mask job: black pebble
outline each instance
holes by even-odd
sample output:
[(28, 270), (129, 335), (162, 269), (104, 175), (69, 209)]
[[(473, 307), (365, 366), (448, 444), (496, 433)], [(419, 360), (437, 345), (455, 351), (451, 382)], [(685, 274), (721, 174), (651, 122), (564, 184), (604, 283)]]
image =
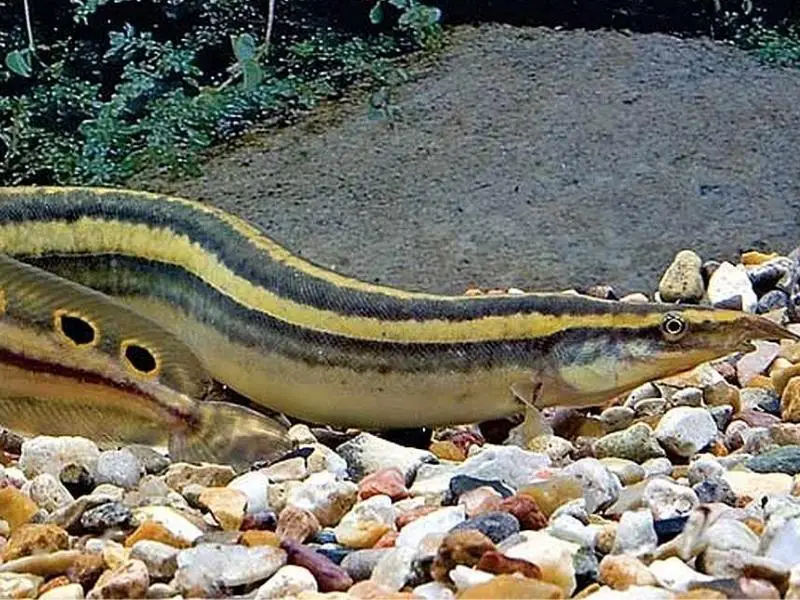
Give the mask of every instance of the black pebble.
[(450, 532), (465, 530), (477, 530), (484, 534), (496, 544), (519, 532), (520, 528), (520, 524), (516, 517), (508, 513), (502, 512), (487, 512), (467, 520), (453, 527)]
[(132, 517), (132, 513), (129, 508), (118, 502), (108, 502), (86, 511), (81, 517), (81, 526), (88, 531), (103, 531), (117, 527), (124, 527), (128, 525)]
[(491, 480), (486, 480), (466, 475), (456, 475), (450, 480), (448, 492), (442, 500), (443, 505), (455, 505), (462, 494), (480, 487), (491, 487), (505, 498), (513, 495), (513, 491), (500, 482)]
[(682, 516), (654, 521), (654, 526), (658, 539), (659, 544), (670, 540), (682, 532), (688, 519), (688, 516)]
[(75, 498), (90, 494), (95, 486), (94, 479), (87, 469), (82, 465), (72, 463), (64, 466), (60, 471), (59, 478), (61, 482), (72, 495)]

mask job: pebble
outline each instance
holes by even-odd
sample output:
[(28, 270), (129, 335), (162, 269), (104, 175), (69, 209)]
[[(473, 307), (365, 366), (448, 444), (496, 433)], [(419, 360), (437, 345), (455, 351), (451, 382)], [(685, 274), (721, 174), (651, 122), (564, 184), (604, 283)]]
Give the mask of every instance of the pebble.
[(67, 489), (56, 477), (49, 473), (43, 473), (33, 478), (23, 486), (22, 491), (26, 494), (36, 503), (38, 507), (48, 512), (52, 512), (69, 504), (75, 500)]
[(415, 587), (412, 592), (415, 597), (425, 600), (454, 600), (455, 596), (451, 589), (444, 584), (436, 581), (432, 581)]
[(87, 595), (87, 599), (124, 598), (144, 598), (150, 583), (146, 565), (141, 560), (131, 559), (117, 567), (102, 574), (93, 588)]
[(60, 471), (58, 477), (60, 481), (73, 496), (77, 498), (89, 494), (94, 489), (95, 485), (94, 477), (84, 465), (71, 463), (64, 466)]
[(288, 504), (307, 510), (316, 516), (321, 526), (332, 526), (337, 524), (342, 517), (356, 502), (358, 491), (357, 485), (350, 481), (338, 480), (334, 474), (327, 472), (320, 472), (313, 474), (290, 491), (287, 498)]
[(709, 445), (714, 439), (717, 433), (716, 424), (708, 411), (702, 408), (686, 407), (678, 407), (670, 410), (660, 420), (655, 432), (656, 439), (669, 451), (680, 457), (689, 457)]
[(177, 570), (177, 555), (179, 551), (177, 548), (157, 541), (147, 540), (140, 540), (131, 547), (130, 554), (130, 558), (139, 560), (144, 563), (151, 578), (165, 581), (171, 579)]
[(701, 504), (722, 503), (732, 506), (736, 505), (736, 495), (728, 483), (721, 477), (713, 477), (702, 481), (694, 485), (692, 488)]
[(226, 486), (228, 489), (235, 490), (243, 494), (246, 499), (245, 515), (256, 515), (268, 511), (270, 507), (268, 499), (269, 478), (262, 471), (251, 471), (238, 476), (230, 481)]
[(95, 473), (100, 451), (95, 443), (85, 438), (64, 436), (62, 437), (38, 436), (23, 443), (18, 465), (28, 478), (33, 478), (40, 474), (45, 473), (58, 477), (62, 468), (69, 464), (75, 464), (83, 466), (91, 474)]
[(549, 517), (562, 505), (576, 498), (583, 498), (583, 485), (577, 477), (573, 476), (556, 475), (545, 480), (524, 487), (519, 490), (519, 495), (530, 497), (534, 501), (545, 517)]
[(236, 545), (200, 544), (192, 548), (181, 550), (177, 556), (178, 569), (175, 575), (174, 582), (179, 592), (185, 596), (210, 598), (228, 594), (234, 589), (242, 586), (255, 584), (271, 577), (278, 569), (286, 564), (287, 554), (284, 550), (267, 546), (261, 546), (248, 548)]
[(534, 579), (540, 579), (542, 575), (541, 569), (534, 564), (525, 560), (510, 558), (499, 552), (493, 550), (489, 550), (482, 553), (475, 567), (479, 570), (497, 575), (502, 574), (510, 574), (519, 573), (520, 575)]
[(790, 475), (795, 475), (800, 474), (800, 445), (794, 445), (790, 446), (785, 446), (759, 456), (755, 456), (749, 459), (745, 462), (745, 466), (751, 470), (760, 473), (784, 473)]
[(369, 580), (387, 590), (394, 592), (398, 591), (405, 586), (411, 577), (413, 568), (414, 559), (417, 553), (416, 548), (404, 547), (397, 547), (389, 550), (381, 556), (376, 564)]
[(132, 444), (122, 448), (135, 456), (141, 466), (144, 470), (145, 474), (152, 475), (158, 475), (165, 471), (171, 463), (170, 459), (162, 453), (147, 445), (136, 444)]
[(755, 293), (745, 268), (741, 266), (737, 267), (725, 260), (712, 274), (708, 284), (707, 295), (710, 303), (714, 306), (720, 308), (730, 308), (747, 312), (755, 312), (758, 303), (758, 299)]
[(733, 406), (728, 405), (712, 406), (709, 411), (717, 426), (717, 430), (724, 431), (730, 423), (734, 412)]
[(555, 599), (564, 597), (563, 589), (558, 586), (539, 580), (519, 577), (514, 575), (498, 575), (485, 582), (477, 583), (458, 595), (459, 599), (469, 600), (518, 599), (526, 598)]
[(670, 460), (666, 458), (653, 458), (655, 459), (650, 459), (642, 463), (642, 467), (645, 472), (645, 479), (662, 475), (670, 475), (672, 471), (673, 466)]
[(528, 441), (526, 448), (530, 451), (537, 453), (546, 455), (550, 460), (552, 465), (558, 467), (571, 463), (571, 456), (576, 450), (571, 442), (561, 437), (554, 435), (540, 435)]
[(382, 495), (388, 496), (393, 501), (397, 501), (409, 497), (409, 492), (405, 484), (405, 477), (398, 467), (389, 467), (375, 472), (368, 475), (361, 480), (358, 485), (358, 497), (363, 500), (373, 496)]
[(498, 481), (512, 490), (516, 490), (540, 479), (542, 470), (550, 467), (551, 462), (548, 456), (524, 450), (515, 446), (498, 446), (486, 444), (475, 454), (459, 465), (455, 471), (455, 475), (466, 475), (488, 481)]
[(80, 585), (85, 589), (91, 589), (106, 568), (105, 562), (101, 555), (93, 554), (80, 554), (66, 570), (66, 574), (69, 580)]
[(651, 427), (645, 423), (637, 423), (624, 430), (608, 434), (598, 439), (593, 445), (594, 454), (596, 458), (603, 458), (610, 457), (630, 460), (638, 463), (642, 463), (649, 459), (666, 456), (664, 450), (659, 444)]
[(689, 588), (690, 584), (697, 583), (703, 583), (714, 580), (713, 577), (698, 572), (687, 565), (677, 557), (672, 557), (665, 560), (657, 560), (649, 565), (650, 571), (661, 586), (675, 592), (686, 592)]
[(650, 510), (655, 520), (660, 520), (678, 517), (686, 516), (700, 503), (696, 494), (692, 489), (664, 479), (655, 479), (648, 482), (644, 490), (643, 500)]
[(605, 507), (616, 501), (622, 488), (619, 479), (614, 475), (598, 460), (594, 458), (583, 458), (568, 466), (563, 470), (565, 474), (576, 477), (583, 486), (583, 495), (586, 501), (586, 511), (594, 512)]
[(586, 526), (578, 519), (568, 514), (561, 514), (553, 517), (547, 531), (553, 536), (566, 541), (574, 543), (587, 548), (594, 548), (596, 540), (597, 534), (596, 530), (591, 529)]
[(69, 537), (67, 532), (58, 526), (49, 524), (24, 524), (15, 530), (0, 554), (4, 562), (34, 554), (44, 554), (69, 549)]
[(302, 480), (309, 474), (306, 465), (306, 459), (302, 456), (291, 457), (272, 464), (268, 467), (260, 470), (262, 473), (267, 476), (270, 482), (277, 483), (294, 480)]
[(783, 473), (757, 473), (746, 471), (729, 471), (724, 474), (723, 479), (731, 488), (737, 497), (746, 497), (754, 499), (772, 495), (783, 496), (787, 495), (792, 491), (793, 481), (791, 476)]
[(395, 546), (417, 547), (425, 536), (431, 534), (445, 534), (466, 519), (466, 513), (463, 505), (439, 508), (413, 521), (401, 528)]
[[(737, 361), (736, 368), (737, 377), (738, 381), (741, 386), (746, 386), (753, 378), (766, 372), (771, 363), (779, 356), (780, 344), (774, 342), (764, 341), (754, 341), (755, 351), (745, 354), (742, 358)], [(741, 390), (742, 398), (742, 404), (746, 405), (746, 395), (752, 393), (752, 389), (745, 388)]]
[[(464, 506), (468, 518), (487, 512), (497, 511), (502, 500), (502, 496), (491, 487), (483, 486), (466, 492), (460, 495), (457, 503)], [(449, 504), (446, 501), (442, 504)]]
[(395, 467), (399, 469), (403, 475), (406, 483), (410, 482), (421, 464), (438, 462), (437, 458), (431, 452), (402, 446), (368, 433), (361, 433), (356, 437), (336, 448), (336, 453), (346, 461), (349, 475), (354, 480), (359, 481), (365, 476), (383, 469)]
[(306, 568), (313, 574), (321, 592), (347, 591), (353, 584), (353, 580), (344, 569), (321, 554), (291, 539), (282, 539), (281, 546), (288, 556), (288, 563)]
[(472, 490), (485, 487), (490, 488), (503, 498), (513, 495), (513, 490), (499, 481), (495, 480), (488, 480), (466, 475), (455, 475), (449, 481), (447, 494), (443, 500), (444, 504), (455, 504), (462, 495)]
[(199, 503), (208, 509), (224, 531), (238, 531), (242, 524), (248, 499), (242, 491), (228, 487), (208, 487), (203, 490), (199, 497)]
[(294, 565), (285, 565), (278, 570), (272, 577), (259, 588), (255, 596), (255, 600), (262, 600), (284, 598), (300, 595), (305, 592), (317, 592), (318, 588), (316, 580), (311, 572), (306, 568)]
[(376, 565), (383, 555), (392, 550), (387, 548), (369, 549), (357, 550), (344, 557), (340, 565), (354, 581), (360, 581), (369, 579)]
[(644, 563), (636, 557), (625, 555), (609, 555), (603, 557), (599, 564), (599, 581), (616, 590), (625, 590), (632, 586), (653, 586), (657, 585), (656, 579)]
[(781, 419), (787, 422), (796, 423), (800, 422), (800, 377), (794, 376), (787, 383), (781, 395)]
[(474, 569), (469, 568), (462, 565), (457, 565), (449, 572), (449, 578), (453, 583), (458, 591), (460, 592), (457, 597), (463, 597), (463, 592), (473, 587), (490, 581), (494, 578), (493, 574)]
[(37, 576), (25, 574), (13, 573), (0, 573), (0, 598), (36, 598), (38, 595), (38, 591), (43, 582), (42, 578)]
[[(159, 536), (141, 539), (153, 539), (174, 545), (191, 545), (201, 537), (203, 532), (197, 525), (175, 509), (165, 506), (147, 506), (134, 510), (134, 520), (144, 528), (145, 524), (149, 522), (159, 526)], [(165, 532), (169, 537), (165, 539), (160, 536)], [(180, 543), (175, 543), (169, 540), (176, 540)]]
[(670, 399), (670, 406), (677, 406), (700, 407), (703, 402), (703, 392), (701, 389), (694, 387), (686, 387), (675, 392)]
[(41, 600), (83, 600), (85, 596), (83, 588), (80, 584), (74, 583), (67, 583), (50, 589), (42, 593), (37, 597)]
[(659, 283), (658, 291), (662, 301), (667, 302), (698, 303), (703, 297), (705, 288), (701, 272), (702, 260), (693, 250), (682, 250), (676, 254), (673, 261), (664, 273)]
[(609, 432), (614, 432), (623, 430), (632, 424), (635, 416), (635, 411), (631, 408), (627, 406), (612, 406), (603, 410), (600, 416), (600, 420), (605, 424), (606, 428)]
[(354, 505), (352, 509), (344, 516), (335, 528), (336, 540), (345, 547), (360, 549), (372, 547), (385, 533), (396, 529), (395, 522), (396, 516), (391, 497), (384, 495), (374, 495)]
[(765, 557), (778, 561), (790, 568), (800, 565), (800, 557), (798, 557), (798, 548), (800, 548), (800, 517), (789, 519), (774, 528), (775, 530), (769, 532), (770, 536), (765, 536), (764, 542), (766, 542), (763, 553)]
[(95, 478), (96, 484), (108, 483), (124, 489), (134, 489), (144, 473), (144, 469), (136, 456), (127, 449), (101, 452), (97, 460)]
[(656, 549), (658, 538), (654, 526), (653, 514), (646, 510), (624, 512), (617, 528), (612, 550), (612, 554), (624, 554), (635, 557), (639, 557), (650, 554)]
[(510, 558), (526, 560), (540, 568), (542, 580), (557, 586), (561, 589), (564, 596), (570, 597), (576, 589), (577, 585), (573, 561), (573, 554), (578, 551), (579, 545), (558, 539), (543, 531), (537, 532), (525, 532), (525, 541), (503, 551), (506, 556)]
[(474, 530), (480, 532), (496, 543), (498, 543), (516, 533), (520, 530), (520, 524), (516, 517), (506, 512), (487, 512), (466, 520), (460, 523), (450, 530), (453, 531)]
[(515, 517), (519, 523), (520, 527), (525, 530), (538, 530), (544, 528), (547, 524), (547, 518), (533, 499), (528, 496), (518, 494), (501, 500), (498, 505), (496, 510), (507, 512)]
[(169, 487), (180, 493), (188, 485), (195, 484), (204, 487), (224, 487), (235, 478), (235, 470), (231, 466), (210, 464), (196, 465), (185, 463), (173, 463), (167, 469), (164, 475), (164, 480)]
[(0, 488), (0, 518), (6, 522), (11, 532), (30, 521), (38, 511), (38, 507), (32, 499), (21, 491), (11, 486)]
[(300, 508), (293, 505), (287, 505), (281, 512), (278, 518), (276, 533), (283, 538), (287, 538), (302, 542), (313, 536), (321, 529), (321, 525), (315, 515), (306, 509)]
[(118, 502), (108, 502), (85, 511), (81, 517), (80, 522), (82, 527), (88, 531), (103, 531), (107, 529), (118, 527), (125, 527), (130, 522), (133, 515), (131, 510), (126, 506)]
[(642, 466), (631, 460), (621, 458), (610, 457), (600, 459), (602, 464), (613, 474), (618, 478), (623, 486), (631, 485), (641, 481), (646, 477), (646, 472)]

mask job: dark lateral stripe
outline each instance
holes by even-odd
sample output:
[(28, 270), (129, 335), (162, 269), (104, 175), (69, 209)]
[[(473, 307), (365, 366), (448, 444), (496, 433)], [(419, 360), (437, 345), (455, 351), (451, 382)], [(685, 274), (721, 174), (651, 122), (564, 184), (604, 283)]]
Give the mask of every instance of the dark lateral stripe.
[[(405, 343), (362, 340), (317, 331), (289, 324), (243, 306), (212, 288), (196, 277), (177, 267), (132, 257), (106, 255), (87, 257), (48, 257), (28, 261), (42, 268), (113, 296), (140, 296), (158, 300), (184, 311), (198, 321), (214, 328), (239, 344), (269, 352), (274, 352), (310, 365), (336, 366), (361, 371), (425, 373), (453, 371), (460, 372), (501, 367), (534, 368), (534, 358), (547, 353), (557, 344), (564, 349), (572, 346), (563, 342), (604, 338), (608, 340), (623, 342), (629, 338), (641, 339), (643, 334), (659, 335), (657, 330), (611, 330), (592, 328), (566, 330), (546, 337), (525, 339), (458, 343)], [(578, 362), (591, 360), (593, 356), (585, 355), (572, 359)]]
[(580, 297), (556, 295), (545, 297), (488, 297), (460, 300), (438, 299), (404, 299), (381, 293), (346, 288), (273, 260), (264, 252), (253, 246), (248, 238), (213, 215), (176, 202), (151, 200), (146, 196), (122, 192), (95, 194), (90, 190), (63, 190), (39, 195), (14, 195), (0, 203), (0, 223), (48, 222), (54, 220), (70, 222), (87, 217), (167, 228), (179, 235), (184, 235), (215, 256), (237, 275), (298, 303), (348, 316), (375, 318), (386, 321), (425, 321), (429, 320), (466, 321), (492, 316), (538, 313), (546, 315), (589, 315), (619, 313), (644, 314), (669, 308), (655, 308), (651, 305), (620, 303), (606, 304)]

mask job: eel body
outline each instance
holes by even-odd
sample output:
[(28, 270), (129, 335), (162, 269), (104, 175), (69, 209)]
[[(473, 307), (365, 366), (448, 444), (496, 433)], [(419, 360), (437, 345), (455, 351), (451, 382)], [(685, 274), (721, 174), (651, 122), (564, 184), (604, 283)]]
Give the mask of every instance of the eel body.
[(142, 192), (96, 188), (0, 187), (0, 252), (107, 295), (152, 320), (186, 345), (212, 377), (258, 404), (312, 422), (366, 428), (388, 428), (473, 422), (518, 413), (527, 405), (594, 406), (651, 379), (669, 376), (743, 348), (752, 339), (798, 339), (794, 334), (767, 319), (736, 311), (653, 303), (633, 304), (558, 293), (531, 293), (519, 295), (449, 296), (408, 291), (363, 282), (331, 271), (294, 255), (248, 222), (202, 202)]

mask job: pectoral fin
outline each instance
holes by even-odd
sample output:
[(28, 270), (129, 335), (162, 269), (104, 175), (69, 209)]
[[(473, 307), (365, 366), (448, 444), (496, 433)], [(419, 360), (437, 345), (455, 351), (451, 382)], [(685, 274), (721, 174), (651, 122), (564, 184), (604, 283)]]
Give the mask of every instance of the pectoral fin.
[(540, 411), (537, 407), (543, 388), (542, 382), (535, 380), (532, 376), (531, 380), (516, 382), (511, 385), (511, 390), (517, 399), (525, 405), (525, 417), (521, 427), (526, 448), (529, 441), (541, 435), (552, 435), (553, 431), (549, 424), (545, 421)]

